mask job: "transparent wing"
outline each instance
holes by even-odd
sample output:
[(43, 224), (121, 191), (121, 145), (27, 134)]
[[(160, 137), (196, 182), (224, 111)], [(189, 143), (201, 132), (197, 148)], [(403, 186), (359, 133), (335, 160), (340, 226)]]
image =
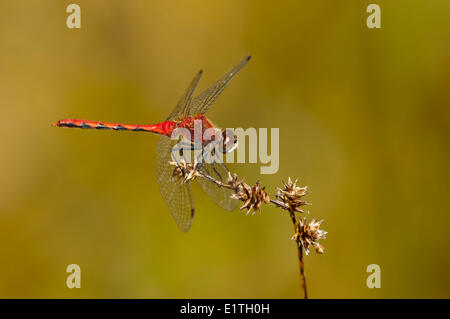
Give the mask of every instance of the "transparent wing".
[(203, 71), (201, 69), (199, 72), (194, 78), (187, 89), (184, 94), (179, 101), (177, 105), (166, 120), (167, 121), (175, 120), (183, 117), (183, 116), (187, 115), (189, 106), (190, 102), (191, 104), (193, 94), (198, 83), (202, 75)]
[(187, 232), (191, 227), (194, 215), (194, 206), (191, 185), (190, 183), (182, 183), (172, 178), (173, 171), (174, 167), (169, 164), (171, 160), (171, 149), (177, 141), (173, 140), (166, 136), (161, 136), (156, 145), (157, 159), (157, 166), (156, 171), (157, 183), (161, 194), (178, 226), (182, 231)]
[(188, 115), (192, 115), (201, 114), (205, 113), (209, 108), (215, 101), (233, 78), (247, 63), (251, 57), (250, 55), (241, 61), (228, 72), (224, 75), (210, 87), (203, 92), (192, 100), (192, 102), (189, 106)]
[[(205, 179), (201, 178), (196, 179), (204, 191), (208, 196), (212, 198), (214, 202), (222, 208), (228, 211), (233, 211), (236, 207), (238, 203), (238, 200), (231, 198), (233, 191), (224, 187), (220, 187), (214, 183)], [(201, 167), (202, 172), (211, 176), (218, 180), (222, 179), (223, 182), (226, 182), (228, 172), (221, 163), (215, 163), (214, 167), (209, 163), (204, 162), (202, 168)]]

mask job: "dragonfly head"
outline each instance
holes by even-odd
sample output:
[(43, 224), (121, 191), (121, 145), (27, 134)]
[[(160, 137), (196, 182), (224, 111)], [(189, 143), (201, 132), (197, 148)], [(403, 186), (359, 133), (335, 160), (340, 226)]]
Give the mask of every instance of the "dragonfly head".
[(222, 131), (222, 137), (223, 145), (222, 149), (223, 153), (228, 153), (233, 151), (237, 148), (238, 144), (237, 136), (234, 134), (233, 130), (229, 129), (226, 129)]

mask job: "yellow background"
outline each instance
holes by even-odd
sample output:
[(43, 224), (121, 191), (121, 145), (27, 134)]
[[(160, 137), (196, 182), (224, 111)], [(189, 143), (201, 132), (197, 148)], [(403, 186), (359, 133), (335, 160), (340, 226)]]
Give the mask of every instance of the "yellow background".
[[(323, 256), (312, 253), (304, 259), (309, 293), (312, 298), (375, 298), (450, 297), (449, 206), (450, 44), (449, 1), (376, 1), (381, 7), (382, 28), (370, 30), (366, 27), (366, 1), (75, 1), (81, 6), (82, 28), (74, 31), (66, 27), (68, 1), (4, 1), (0, 5), (0, 297), (65, 298), (175, 298), (300, 298), (297, 252), (291, 238), (293, 231), (287, 212), (268, 206), (254, 216), (221, 210), (195, 186), (197, 213), (190, 233), (179, 232), (157, 189), (154, 172), (156, 136), (142, 133), (63, 129), (50, 126), (61, 117), (141, 124), (151, 124), (165, 119), (196, 72), (202, 68), (205, 72), (197, 92), (208, 86), (247, 54), (254, 56), (207, 114), (222, 127), (280, 127), (280, 170), (276, 175), (259, 175), (260, 164), (235, 164), (232, 169), (251, 183), (260, 178), (271, 195), (288, 175), (309, 186), (310, 217), (324, 218), (323, 228), (329, 232)], [(82, 272), (81, 290), (66, 288), (67, 264), (80, 264)], [(366, 288), (366, 266), (373, 263), (381, 265), (381, 289)]]

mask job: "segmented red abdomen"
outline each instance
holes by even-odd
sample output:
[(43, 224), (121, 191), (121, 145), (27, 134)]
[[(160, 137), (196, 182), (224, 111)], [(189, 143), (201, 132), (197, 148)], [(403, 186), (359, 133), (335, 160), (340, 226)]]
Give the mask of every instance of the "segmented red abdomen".
[(167, 121), (153, 125), (134, 125), (128, 124), (112, 123), (97, 121), (92, 121), (76, 119), (62, 119), (55, 123), (53, 126), (74, 128), (91, 129), (115, 130), (126, 131), (140, 131), (156, 133), (170, 136), (173, 130), (176, 126), (176, 123), (172, 121)]

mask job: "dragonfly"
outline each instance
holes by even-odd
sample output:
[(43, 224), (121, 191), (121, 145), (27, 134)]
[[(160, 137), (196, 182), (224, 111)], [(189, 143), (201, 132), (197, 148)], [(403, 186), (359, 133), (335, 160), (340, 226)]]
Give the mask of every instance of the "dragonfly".
[[(193, 150), (200, 145), (204, 150), (214, 142), (218, 136), (202, 134), (202, 139), (200, 143), (195, 143), (195, 123), (201, 123), (202, 133), (209, 128), (221, 134), (222, 148), (223, 153), (233, 151), (237, 146), (237, 139), (226, 130), (222, 130), (217, 127), (204, 115), (214, 103), (235, 76), (250, 60), (251, 56), (247, 56), (226, 73), (208, 88), (194, 98), (194, 92), (203, 73), (202, 69), (197, 73), (171, 113), (165, 121), (150, 125), (141, 125), (114, 123), (76, 119), (61, 119), (52, 126), (71, 128), (144, 132), (149, 132), (161, 135), (156, 146), (157, 159), (156, 164), (156, 179), (161, 194), (179, 228), (186, 233), (191, 227), (195, 212), (191, 181), (181, 183), (173, 178), (174, 170), (173, 162), (175, 145), (179, 145), (180, 140), (170, 138), (176, 129), (186, 129), (191, 133), (189, 142), (192, 148), (185, 146), (179, 150), (177, 161), (183, 160), (183, 150)], [(232, 193), (230, 189), (222, 187), (208, 179), (196, 178), (206, 194), (217, 204), (224, 209), (230, 211), (234, 210), (238, 201), (231, 197)], [(194, 160), (200, 160), (199, 170), (202, 174), (219, 179), (229, 175), (229, 170), (224, 162), (213, 159), (205, 160), (204, 153), (200, 151), (201, 157)], [(211, 152), (205, 152), (211, 157)]]

